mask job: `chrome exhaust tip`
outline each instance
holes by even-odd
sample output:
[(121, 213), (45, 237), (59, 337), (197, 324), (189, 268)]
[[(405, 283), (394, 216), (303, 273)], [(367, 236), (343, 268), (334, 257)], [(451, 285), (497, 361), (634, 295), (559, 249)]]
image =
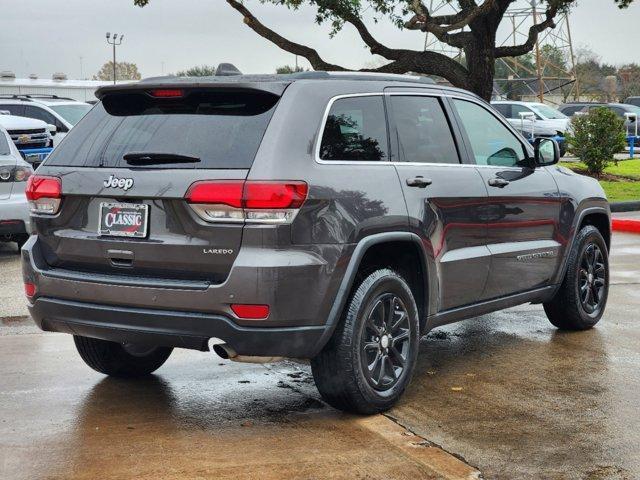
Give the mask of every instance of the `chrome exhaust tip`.
[(225, 343), (218, 343), (218, 339), (210, 339), (209, 343), (211, 350), (223, 359), (237, 362), (248, 363), (256, 363), (260, 364), (277, 362), (283, 360), (284, 357), (277, 357), (271, 356), (267, 357), (263, 356), (252, 356), (238, 355), (230, 346)]

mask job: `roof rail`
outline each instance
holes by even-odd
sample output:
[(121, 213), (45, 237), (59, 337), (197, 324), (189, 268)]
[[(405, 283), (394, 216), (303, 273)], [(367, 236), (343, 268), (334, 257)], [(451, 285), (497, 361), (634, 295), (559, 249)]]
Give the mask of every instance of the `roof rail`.
[(0, 94), (0, 99), (8, 99), (23, 100), (30, 101), (29, 99), (25, 98), (21, 95), (15, 94)]
[(405, 81), (432, 85), (437, 83), (432, 78), (420, 75), (406, 74), (397, 74), (377, 72), (345, 71), (307, 71), (289, 74), (291, 78), (302, 79), (321, 79), (342, 78), (347, 80), (351, 79), (358, 80), (373, 80), (390, 81), (394, 80), (401, 81)]
[(68, 100), (73, 101), (74, 99), (67, 97), (61, 97), (54, 94), (0, 94), (0, 98), (9, 98), (21, 100), (31, 101), (31, 99), (49, 99), (64, 100)]

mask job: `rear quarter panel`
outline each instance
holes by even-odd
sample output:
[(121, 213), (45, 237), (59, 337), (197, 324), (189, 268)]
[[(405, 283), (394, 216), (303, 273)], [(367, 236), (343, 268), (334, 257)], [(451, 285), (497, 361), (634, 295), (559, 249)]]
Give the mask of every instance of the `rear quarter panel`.
[[(307, 302), (314, 302), (318, 309), (318, 318), (327, 319), (357, 243), (366, 237), (381, 232), (409, 230), (406, 206), (395, 167), (388, 163), (371, 164), (321, 163), (316, 161), (316, 146), (320, 136), (325, 112), (331, 98), (339, 95), (365, 93), (382, 93), (383, 85), (376, 82), (346, 82), (341, 81), (317, 82), (303, 81), (294, 82), (285, 92), (273, 117), (247, 179), (290, 180), (304, 180), (309, 186), (307, 199), (290, 228), (280, 226), (278, 235), (283, 244), (289, 242), (293, 248), (314, 252), (326, 265), (312, 278), (297, 278), (290, 293)], [(257, 226), (247, 226), (244, 231), (243, 246), (258, 244), (266, 233)]]

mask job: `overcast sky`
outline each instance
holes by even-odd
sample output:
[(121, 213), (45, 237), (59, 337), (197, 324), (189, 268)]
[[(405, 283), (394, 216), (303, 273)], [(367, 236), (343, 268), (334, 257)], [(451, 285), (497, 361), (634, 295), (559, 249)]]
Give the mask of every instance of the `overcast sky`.
[[(104, 38), (107, 31), (125, 34), (124, 43), (118, 50), (118, 59), (136, 63), (144, 77), (173, 72), (195, 65), (231, 62), (247, 73), (273, 72), (276, 66), (294, 63), (294, 57), (264, 40), (243, 24), (240, 15), (223, 0), (152, 0), (150, 5), (142, 9), (133, 6), (133, 0), (0, 0), (0, 70), (11, 70), (20, 78), (34, 72), (43, 78), (49, 78), (53, 72), (63, 72), (73, 79), (83, 77), (90, 78), (112, 54)], [(618, 10), (611, 0), (580, 0), (570, 19), (574, 45), (589, 47), (609, 63), (620, 64), (640, 61), (640, 2), (627, 10)], [(353, 29), (348, 27), (332, 40), (328, 36), (328, 29), (313, 24), (314, 11), (310, 9), (293, 12), (271, 5), (263, 5), (255, 0), (245, 2), (264, 23), (290, 39), (313, 46), (326, 60), (353, 68), (362, 66), (374, 60), (363, 47)], [(369, 21), (372, 31), (382, 42), (395, 47), (421, 49), (425, 36), (416, 32), (399, 31), (385, 21), (375, 25)]]

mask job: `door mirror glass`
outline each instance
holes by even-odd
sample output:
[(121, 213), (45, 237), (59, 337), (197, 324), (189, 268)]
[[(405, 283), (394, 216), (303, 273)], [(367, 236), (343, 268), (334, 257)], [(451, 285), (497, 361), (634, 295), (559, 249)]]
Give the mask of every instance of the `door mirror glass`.
[(560, 158), (560, 150), (558, 144), (555, 140), (546, 138), (539, 138), (535, 140), (534, 148), (535, 146), (535, 155), (536, 165), (543, 166), (553, 165), (559, 162)]

